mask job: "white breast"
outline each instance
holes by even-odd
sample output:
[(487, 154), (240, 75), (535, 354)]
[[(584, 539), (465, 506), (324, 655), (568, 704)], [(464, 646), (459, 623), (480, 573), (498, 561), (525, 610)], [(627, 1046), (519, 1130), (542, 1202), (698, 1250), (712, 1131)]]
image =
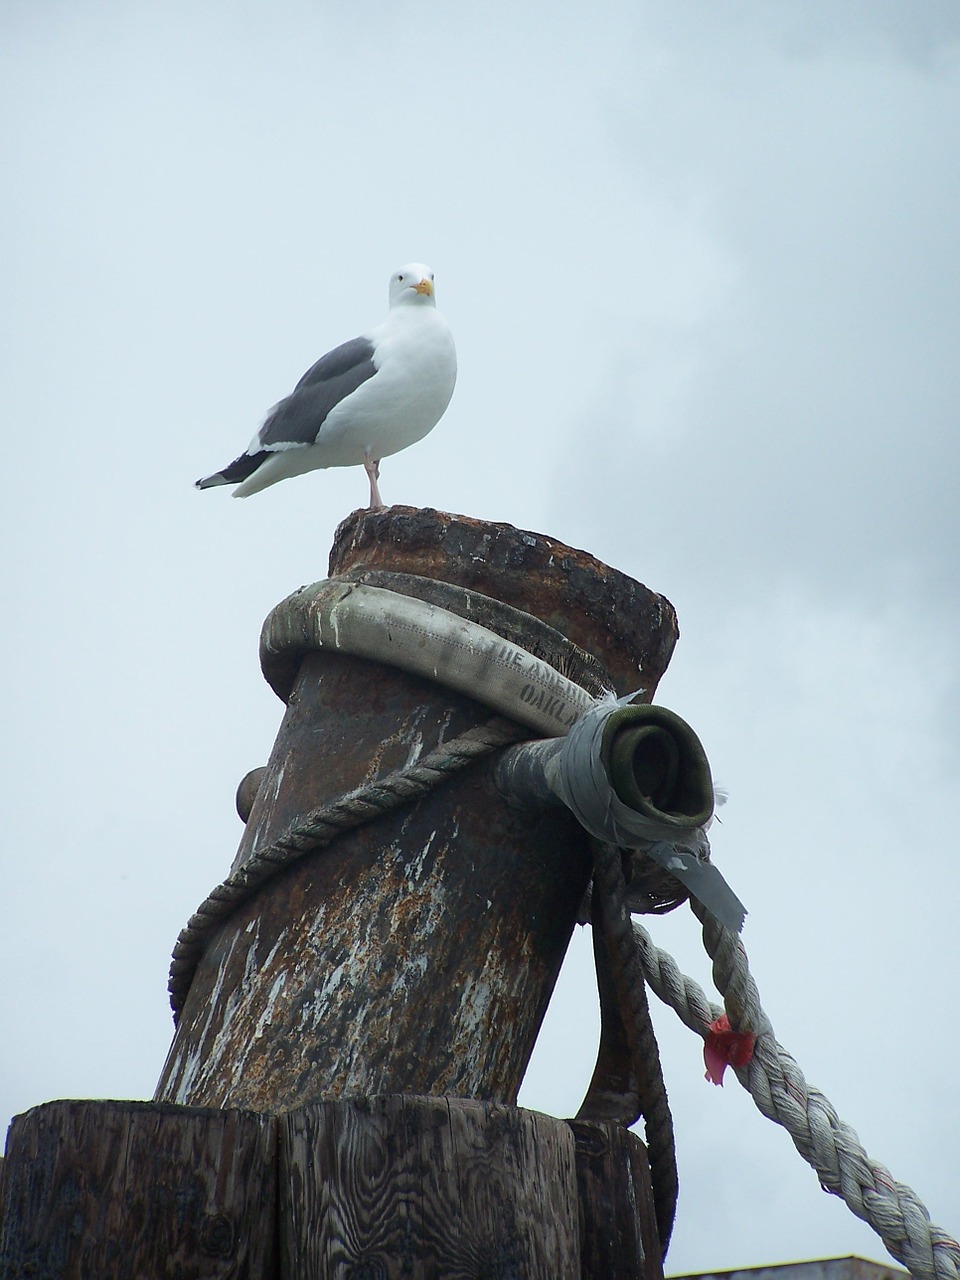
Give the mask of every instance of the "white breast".
[(454, 341), (445, 320), (434, 308), (396, 308), (385, 323), (368, 335), (376, 345), (374, 360), (378, 372), (328, 415), (313, 450), (324, 457), (321, 466), (342, 466), (362, 464), (365, 451), (377, 459), (397, 453), (423, 438), (436, 425), (449, 403), (455, 386), (457, 368)]

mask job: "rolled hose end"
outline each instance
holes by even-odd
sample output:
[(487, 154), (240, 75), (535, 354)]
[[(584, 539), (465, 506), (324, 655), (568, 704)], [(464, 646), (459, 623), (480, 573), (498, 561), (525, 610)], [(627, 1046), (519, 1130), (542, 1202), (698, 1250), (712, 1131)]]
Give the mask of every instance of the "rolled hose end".
[(711, 770), (703, 746), (692, 728), (678, 715), (662, 706), (646, 704), (627, 704), (609, 715), (602, 731), (600, 751), (602, 764), (615, 794), (629, 808), (659, 823), (685, 831), (705, 826), (714, 815), (715, 799)]

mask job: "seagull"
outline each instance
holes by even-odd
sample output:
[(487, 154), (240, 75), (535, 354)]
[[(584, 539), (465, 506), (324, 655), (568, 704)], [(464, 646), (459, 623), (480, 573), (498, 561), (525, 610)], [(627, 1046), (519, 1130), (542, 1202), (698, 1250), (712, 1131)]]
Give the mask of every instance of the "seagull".
[(436, 309), (433, 270), (420, 262), (400, 267), (390, 278), (388, 316), (381, 325), (327, 353), (306, 372), (291, 393), (272, 408), (247, 450), (222, 470), (195, 482), (198, 489), (237, 484), (233, 497), (247, 497), (279, 481), (311, 470), (363, 464), (370, 482), (370, 509), (384, 507), (378, 485), (380, 460), (412, 445), (428, 434), (442, 417), (454, 390), (457, 369), (454, 342), (446, 321)]

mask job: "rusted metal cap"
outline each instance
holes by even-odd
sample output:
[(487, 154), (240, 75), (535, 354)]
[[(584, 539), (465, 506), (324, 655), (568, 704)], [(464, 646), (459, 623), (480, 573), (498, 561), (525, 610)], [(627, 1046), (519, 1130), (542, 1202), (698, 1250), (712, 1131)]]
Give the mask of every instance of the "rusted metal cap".
[(535, 616), (596, 657), (611, 676), (620, 696), (642, 688), (651, 697), (669, 662), (679, 634), (675, 609), (667, 599), (588, 553), (538, 533), (431, 509), (396, 506), (381, 510), (357, 510), (338, 526), (330, 557), (329, 576), (353, 575), (370, 570), (415, 574), (495, 595), (498, 600)]

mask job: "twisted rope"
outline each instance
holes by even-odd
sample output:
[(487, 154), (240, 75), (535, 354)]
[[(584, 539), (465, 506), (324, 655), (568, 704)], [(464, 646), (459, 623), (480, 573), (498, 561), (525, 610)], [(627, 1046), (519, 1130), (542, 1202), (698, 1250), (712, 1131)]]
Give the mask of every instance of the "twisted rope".
[(658, 1233), (663, 1256), (667, 1251), (674, 1224), (678, 1194), (678, 1178), (674, 1132), (657, 1043), (649, 1011), (643, 974), (626, 901), (626, 884), (620, 851), (616, 846), (593, 839), (595, 908), (594, 924), (600, 926), (610, 962), (618, 1007), (624, 1028), (640, 1112), (643, 1116)]
[[(842, 1198), (849, 1208), (879, 1235), (890, 1254), (904, 1265), (917, 1280), (958, 1280), (960, 1276), (960, 1244), (930, 1220), (928, 1212), (913, 1190), (895, 1180), (887, 1169), (869, 1157), (854, 1130), (840, 1119), (831, 1103), (819, 1090), (808, 1086), (800, 1066), (775, 1038), (772, 1025), (765, 1012), (740, 938), (718, 924), (691, 898), (691, 907), (702, 923), (704, 945), (713, 962), (713, 980), (722, 997), (732, 1029), (754, 1031), (757, 1037), (752, 1059), (746, 1067), (736, 1069), (737, 1078), (752, 1097), (760, 1112), (786, 1129), (802, 1157), (814, 1168), (824, 1189)], [(634, 921), (633, 931), (643, 972), (651, 988), (692, 1031), (706, 1039), (710, 1023), (725, 1010), (709, 1001), (699, 984), (682, 973), (670, 954), (656, 947), (646, 930)]]
[(337, 835), (362, 825), (426, 794), (453, 774), (500, 747), (526, 737), (529, 731), (499, 715), (440, 746), (416, 763), (363, 786), (306, 815), (303, 820), (265, 848), (258, 851), (210, 893), (179, 934), (170, 967), (168, 989), (175, 1019), (179, 1017), (193, 978), (212, 931), (260, 886), (304, 855), (331, 842)]

